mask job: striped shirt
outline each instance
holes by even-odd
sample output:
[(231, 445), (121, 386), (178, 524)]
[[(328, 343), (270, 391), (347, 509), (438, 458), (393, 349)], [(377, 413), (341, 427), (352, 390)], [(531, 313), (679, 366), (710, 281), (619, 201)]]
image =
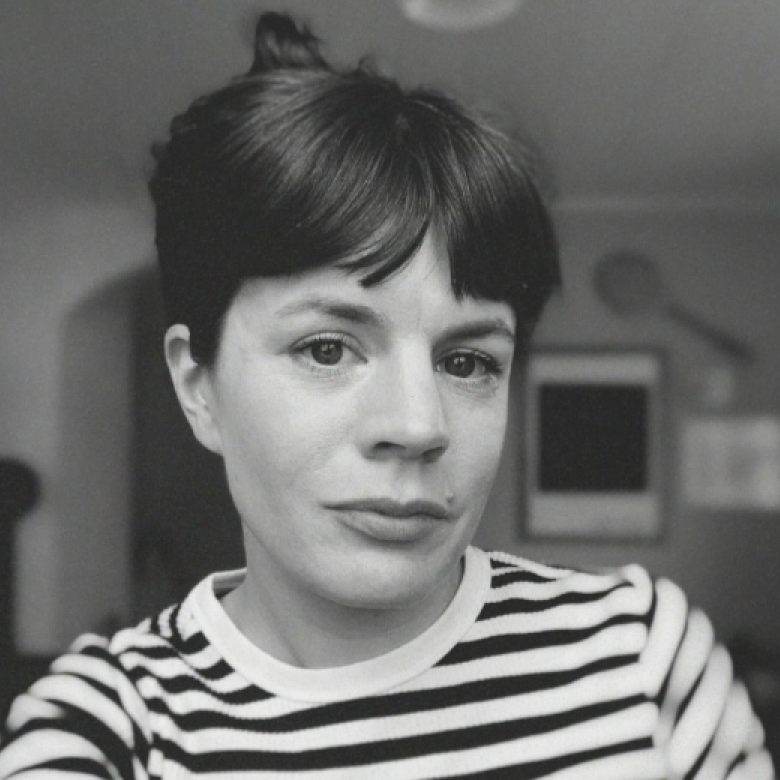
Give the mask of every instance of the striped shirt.
[(0, 778), (211, 778), (387, 778), (546, 778), (558, 780), (673, 780), (677, 778), (769, 780), (775, 776), (744, 687), (733, 679), (729, 655), (717, 644), (705, 615), (689, 608), (681, 591), (666, 580), (655, 581), (638, 565), (601, 573), (579, 572), (470, 548), (466, 553), (463, 581), (452, 603), (434, 625), (410, 643), (376, 659), (333, 669), (301, 669), (280, 662), (252, 645), (228, 618), (218, 598), (241, 582), (241, 571), (214, 575), (198, 585), (183, 603), (108, 640), (86, 635), (12, 706), (0, 756)]

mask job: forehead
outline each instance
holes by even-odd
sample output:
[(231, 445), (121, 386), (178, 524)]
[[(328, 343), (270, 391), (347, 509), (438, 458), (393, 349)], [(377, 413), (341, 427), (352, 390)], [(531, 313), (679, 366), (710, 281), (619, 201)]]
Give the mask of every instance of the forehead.
[(394, 274), (376, 285), (365, 288), (359, 275), (338, 267), (330, 266), (291, 276), (256, 279), (246, 283), (235, 300), (228, 317), (255, 320), (291, 321), (314, 316), (328, 315), (379, 327), (418, 330), (435, 330), (474, 320), (491, 320), (513, 333), (515, 325), (515, 316), (509, 304), (470, 297), (456, 298), (452, 288), (449, 260), (436, 241), (429, 235), (412, 259)]

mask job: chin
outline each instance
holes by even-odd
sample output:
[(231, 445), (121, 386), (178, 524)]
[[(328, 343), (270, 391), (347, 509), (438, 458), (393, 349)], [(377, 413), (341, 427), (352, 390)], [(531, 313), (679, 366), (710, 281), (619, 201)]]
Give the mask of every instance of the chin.
[(399, 560), (397, 556), (392, 556), (390, 560), (378, 560), (373, 556), (367, 556), (358, 565), (343, 569), (337, 581), (329, 583), (330, 599), (345, 607), (369, 610), (401, 610), (418, 608), (431, 598), (436, 599), (440, 589), (451, 591), (454, 578), (453, 569), (460, 557), (456, 555), (453, 563), (426, 560), (424, 556), (420, 559), (415, 556), (411, 559)]

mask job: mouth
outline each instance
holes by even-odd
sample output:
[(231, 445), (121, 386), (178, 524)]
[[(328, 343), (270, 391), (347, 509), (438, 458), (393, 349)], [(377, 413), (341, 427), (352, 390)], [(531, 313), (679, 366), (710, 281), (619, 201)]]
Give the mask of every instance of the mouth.
[(432, 519), (444, 520), (449, 517), (450, 511), (444, 503), (428, 500), (398, 501), (386, 498), (376, 498), (342, 502), (330, 505), (331, 508), (349, 511), (368, 512), (384, 515), (393, 518), (414, 518), (426, 516)]
[(450, 512), (444, 504), (435, 501), (421, 500), (401, 502), (390, 499), (366, 499), (332, 504), (327, 507), (337, 512), (341, 520), (350, 528), (365, 536), (378, 541), (407, 543), (421, 540), (437, 530), (450, 518)]

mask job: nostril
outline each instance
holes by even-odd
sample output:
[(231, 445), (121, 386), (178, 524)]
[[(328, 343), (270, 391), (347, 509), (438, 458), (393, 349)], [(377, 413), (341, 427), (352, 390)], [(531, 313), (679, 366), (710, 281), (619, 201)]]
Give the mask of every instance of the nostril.
[(427, 462), (434, 462), (442, 457), (445, 452), (447, 448), (445, 445), (441, 445), (430, 449), (423, 454), (423, 459)]
[(448, 442), (442, 437), (437, 437), (436, 443), (430, 442), (405, 440), (401, 441), (384, 440), (375, 442), (372, 448), (372, 456), (377, 457), (393, 457), (405, 459), (417, 459), (427, 462), (434, 462), (443, 456), (448, 447)]

